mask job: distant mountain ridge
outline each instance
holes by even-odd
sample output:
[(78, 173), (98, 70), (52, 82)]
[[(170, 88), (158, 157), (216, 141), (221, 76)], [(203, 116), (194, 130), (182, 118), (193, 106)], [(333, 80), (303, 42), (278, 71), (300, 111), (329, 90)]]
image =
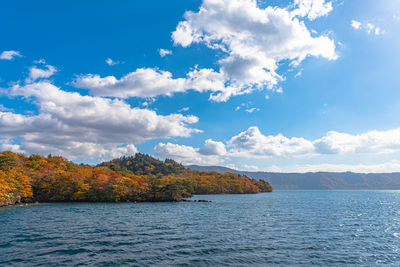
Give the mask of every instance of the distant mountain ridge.
[(189, 165), (184, 167), (194, 170), (203, 171), (211, 171), (223, 173), (229, 172), (247, 176), (254, 179), (262, 179), (268, 182), (275, 189), (332, 189), (355, 190), (371, 190), (375, 189), (384, 190), (400, 190), (400, 173), (368, 173), (370, 174), (347, 172), (325, 172), (303, 173), (287, 173), (265, 172), (260, 171), (256, 172), (246, 171), (242, 171), (220, 166), (209, 166)]

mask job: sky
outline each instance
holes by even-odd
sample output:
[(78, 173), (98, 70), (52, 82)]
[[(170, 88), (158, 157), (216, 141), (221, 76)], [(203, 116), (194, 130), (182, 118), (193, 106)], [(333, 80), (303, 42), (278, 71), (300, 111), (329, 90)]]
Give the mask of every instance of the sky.
[(75, 162), (94, 164), (120, 156), (146, 153), (161, 159), (172, 158), (183, 164), (218, 165), (241, 170), (286, 172), (331, 171), (376, 172), (400, 172), (400, 2), (396, 0), (295, 0), (291, 1), (241, 0), (214, 0), (126, 1), (122, 0), (84, 1), (28, 1), (16, 0), (2, 3), (0, 55), (0, 149), (28, 154), (61, 155)]

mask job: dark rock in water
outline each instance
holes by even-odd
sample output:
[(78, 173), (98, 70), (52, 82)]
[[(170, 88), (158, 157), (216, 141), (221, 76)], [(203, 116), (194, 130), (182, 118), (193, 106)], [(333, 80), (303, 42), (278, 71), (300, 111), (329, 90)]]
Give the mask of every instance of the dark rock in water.
[(21, 203), (34, 203), (35, 202), (33, 198), (22, 198), (21, 201)]
[(185, 199), (180, 200), (183, 202), (211, 202), (213, 201), (205, 200), (195, 200)]

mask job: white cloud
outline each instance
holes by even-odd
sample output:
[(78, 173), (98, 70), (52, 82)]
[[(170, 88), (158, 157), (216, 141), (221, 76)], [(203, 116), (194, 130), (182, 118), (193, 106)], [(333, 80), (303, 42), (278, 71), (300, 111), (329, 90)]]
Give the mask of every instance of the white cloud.
[(302, 70), (301, 70), (297, 72), (294, 77), (296, 78), (302, 75)]
[(163, 48), (159, 49), (159, 53), (161, 57), (164, 57), (168, 55), (172, 55), (173, 52), (171, 50), (163, 49), (161, 49)]
[(161, 95), (171, 96), (173, 93), (184, 92), (188, 90), (194, 90), (199, 92), (210, 91), (218, 94), (210, 94), (210, 99), (217, 101), (226, 101), (234, 90), (232, 87), (225, 87), (224, 78), (220, 73), (215, 72), (211, 69), (195, 69), (189, 72), (185, 78), (173, 78), (171, 72), (148, 68), (140, 68), (133, 72), (129, 73), (118, 79), (113, 76), (101, 77), (97, 75), (90, 74), (77, 77), (72, 83), (75, 87), (89, 89), (92, 94), (98, 96), (110, 96), (122, 98), (137, 97), (155, 97)]
[(206, 156), (213, 155), (222, 156), (226, 154), (226, 150), (225, 145), (221, 142), (213, 141), (212, 139), (208, 139), (205, 141), (205, 145), (200, 149), (199, 148), (199, 153), (203, 155), (208, 155)]
[(255, 165), (250, 165), (244, 164), (241, 169), (243, 170), (250, 171), (258, 171), (259, 169), (259, 167)]
[(220, 68), (219, 73), (224, 76), (227, 82), (235, 89), (228, 93), (225, 98), (235, 95), (249, 93), (256, 89), (273, 88), (283, 78), (277, 73), (278, 63), (284, 60), (289, 60), (292, 64), (297, 65), (308, 56), (318, 56), (333, 60), (337, 58), (334, 41), (325, 36), (312, 37), (304, 22), (299, 20), (298, 16), (307, 16), (312, 19), (325, 15), (332, 9), (331, 4), (323, 1), (296, 1), (297, 8), (291, 11), (287, 9), (274, 7), (259, 8), (255, 0), (232, 1), (228, 0), (204, 0), (198, 12), (187, 11), (184, 16), (185, 20), (180, 22), (172, 34), (174, 44), (187, 47), (194, 43), (204, 43), (210, 48), (223, 51), (227, 55), (218, 61)]
[(88, 158), (101, 157), (111, 157), (125, 153), (133, 153), (137, 150), (134, 145), (149, 139), (179, 136), (186, 137), (199, 130), (188, 128), (188, 124), (196, 123), (199, 119), (194, 116), (184, 116), (180, 114), (173, 114), (165, 116), (159, 115), (154, 111), (146, 109), (133, 108), (123, 101), (116, 99), (108, 99), (99, 97), (83, 96), (76, 92), (68, 92), (60, 89), (47, 81), (43, 81), (22, 86), (16, 85), (9, 89), (9, 96), (22, 96), (33, 101), (38, 107), (39, 113), (32, 116), (0, 111), (0, 135), (9, 139), (18, 137), (21, 141), (20, 149), (30, 153), (48, 154), (49, 153), (63, 155), (71, 158), (84, 157)]
[(268, 167), (266, 171), (269, 172), (282, 172), (281, 168), (279, 166), (275, 165), (270, 165), (272, 166)]
[(229, 151), (231, 156), (245, 157), (249, 158), (256, 157), (288, 157), (304, 155), (313, 153), (314, 149), (313, 143), (303, 138), (298, 138), (294, 137), (290, 139), (280, 134), (275, 136), (266, 136), (262, 134), (257, 127), (251, 127), (245, 131), (233, 137), (229, 140), (228, 145), (231, 149)]
[(231, 138), (227, 145), (231, 148), (227, 151), (230, 156), (249, 157), (282, 157), (305, 156), (331, 154), (359, 154), (372, 153), (370, 154), (400, 152), (400, 128), (386, 131), (371, 131), (358, 135), (354, 135), (332, 131), (327, 133), (324, 137), (314, 140), (309, 140), (299, 137), (288, 138), (280, 134), (273, 136), (266, 136), (261, 133), (257, 127), (250, 127), (249, 129)]
[(90, 74), (78, 77), (73, 83), (74, 87), (89, 89), (92, 95), (101, 96), (110, 96), (123, 98), (136, 97), (152, 97), (160, 95), (170, 95), (175, 92), (180, 92), (184, 90), (185, 79), (173, 79), (171, 73), (166, 71), (160, 71), (156, 69), (146, 68), (142, 68), (124, 75), (120, 80), (113, 76), (100, 77), (99, 75)]
[[(284, 60), (290, 61), (292, 65), (297, 65), (308, 56), (323, 57), (332, 60), (337, 58), (334, 41), (324, 35), (312, 37), (304, 22), (300, 21), (298, 17), (306, 16), (313, 19), (326, 14), (331, 10), (331, 4), (320, 0), (309, 1), (303, 0), (296, 1), (296, 9), (290, 11), (286, 9), (269, 7), (262, 9), (258, 7), (255, 0), (232, 1), (228, 0), (204, 0), (198, 13), (187, 11), (185, 15), (185, 21), (180, 22), (172, 35), (175, 45), (189, 46), (193, 43), (203, 43), (213, 49), (221, 50), (226, 56), (218, 60), (219, 70), (209, 69), (194, 69), (188, 72), (185, 77), (173, 78), (172, 73), (154, 68), (140, 68), (123, 76), (119, 79), (114, 76), (102, 77), (96, 74), (88, 74), (77, 77), (72, 83), (75, 87), (89, 89), (91, 94), (98, 96), (107, 96), (123, 98), (138, 97), (144, 98), (165, 95), (170, 96), (175, 93), (193, 90), (200, 92), (210, 92), (210, 100), (220, 102), (227, 101), (230, 97), (250, 93), (254, 90), (267, 88), (272, 90), (283, 78), (277, 73), (278, 63)], [(170, 50), (160, 49), (160, 56), (170, 54)]]
[(144, 101), (141, 105), (145, 107), (147, 107), (155, 102), (157, 100), (154, 98), (147, 98), (146, 101)]
[(105, 152), (103, 156), (110, 158), (115, 158), (120, 157), (123, 155), (134, 155), (139, 152), (138, 151), (134, 144), (127, 144), (129, 145), (118, 146), (120, 147), (115, 147), (110, 150)]
[(228, 168), (236, 170), (238, 170), (238, 168), (233, 164), (226, 164), (225, 166)]
[(374, 25), (370, 23), (369, 22), (366, 26), (366, 29), (368, 33), (369, 35), (374, 28)]
[(43, 78), (48, 78), (52, 76), (53, 74), (57, 72), (57, 68), (56, 68), (53, 66), (49, 65), (45, 65), (44, 68), (39, 68), (35, 66), (31, 67), (29, 70), (29, 76), (26, 80), (27, 83), (29, 83), (33, 82), (38, 79)]
[(11, 139), (8, 139), (0, 138), (0, 151), (11, 151), (15, 153), (25, 153), (25, 151), (21, 149), (20, 145), (16, 144), (13, 144)]
[[(318, 156), (332, 154), (338, 155), (349, 154), (353, 155), (391, 153), (400, 151), (400, 128), (386, 131), (371, 131), (358, 135), (353, 135), (331, 131), (322, 138), (314, 140), (308, 140), (304, 138), (293, 137), (289, 138), (280, 134), (273, 136), (266, 136), (261, 133), (257, 127), (251, 127), (231, 138), (226, 144), (208, 139), (202, 148), (196, 148), (188, 146), (169, 143), (165, 144), (161, 143), (154, 148), (159, 156), (171, 158), (175, 159), (186, 164), (215, 164), (223, 162), (232, 157), (239, 158), (288, 158), (310, 156)], [(325, 164), (315, 165), (297, 165), (292, 168), (281, 168), (274, 165), (269, 167), (267, 171), (277, 172), (281, 172), (335, 171), (374, 172), (381, 172), (400, 171), (400, 161), (382, 164), (372, 165)], [(243, 165), (242, 169), (255, 169), (256, 165)]]
[(104, 61), (110, 66), (112, 66), (117, 65), (122, 63), (119, 61), (114, 61), (113, 59), (109, 58), (108, 58)]
[(332, 131), (320, 139), (314, 141), (314, 145), (317, 153), (322, 154), (346, 154), (351, 153), (355, 154), (362, 153), (386, 153), (400, 151), (400, 129), (393, 129), (395, 130), (381, 131), (371, 131), (358, 135), (353, 135)]
[(355, 29), (357, 30), (360, 29), (361, 25), (361, 23), (355, 20), (352, 20), (351, 22), (351, 26)]
[(255, 111), (260, 111), (260, 109), (258, 108), (253, 108), (255, 107), (244, 110), (248, 113), (253, 113)]
[(221, 156), (226, 152), (224, 144), (220, 142), (216, 142), (208, 138), (203, 148), (194, 148), (190, 146), (181, 145), (169, 143), (160, 143), (153, 148), (159, 157), (166, 158), (171, 158), (183, 164), (216, 164), (222, 162)]
[(189, 111), (190, 108), (188, 107), (184, 107), (180, 109), (179, 108), (178, 112), (185, 112)]
[(381, 28), (371, 23), (363, 23), (353, 20), (351, 22), (351, 27), (352, 27), (357, 30), (363, 30), (370, 34), (372, 33), (376, 35), (380, 35), (384, 33), (385, 32), (381, 30)]
[(0, 55), (0, 60), (11, 60), (15, 58), (16, 57), (22, 57), (22, 56), (19, 51), (9, 50), (11, 51), (3, 51)]
[(45, 64), (46, 63), (45, 59), (40, 59), (38, 60), (34, 60), (33, 63), (36, 64)]
[(12, 111), (12, 109), (7, 108), (2, 104), (0, 104), (0, 111)]
[(325, 16), (330, 12), (333, 10), (332, 3), (330, 2), (325, 2), (325, 0), (294, 0), (294, 4), (298, 8), (293, 11), (292, 12), (292, 16), (308, 17), (308, 19), (313, 20), (319, 17)]

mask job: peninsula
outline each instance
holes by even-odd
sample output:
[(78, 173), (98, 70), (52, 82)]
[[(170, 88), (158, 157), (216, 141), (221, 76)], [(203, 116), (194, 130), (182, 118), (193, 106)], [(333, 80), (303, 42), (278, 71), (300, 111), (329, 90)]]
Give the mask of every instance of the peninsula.
[(161, 161), (150, 156), (138, 153), (134, 156), (124, 157), (101, 163), (97, 166), (82, 164), (78, 165), (62, 157), (50, 155), (46, 157), (35, 155), (28, 156), (7, 151), (0, 153), (0, 206), (24, 202), (108, 202), (181, 201), (195, 194), (247, 194), (272, 191), (270, 184), (264, 181), (249, 178), (238, 174), (197, 171), (191, 170), (172, 160), (168, 159)]

